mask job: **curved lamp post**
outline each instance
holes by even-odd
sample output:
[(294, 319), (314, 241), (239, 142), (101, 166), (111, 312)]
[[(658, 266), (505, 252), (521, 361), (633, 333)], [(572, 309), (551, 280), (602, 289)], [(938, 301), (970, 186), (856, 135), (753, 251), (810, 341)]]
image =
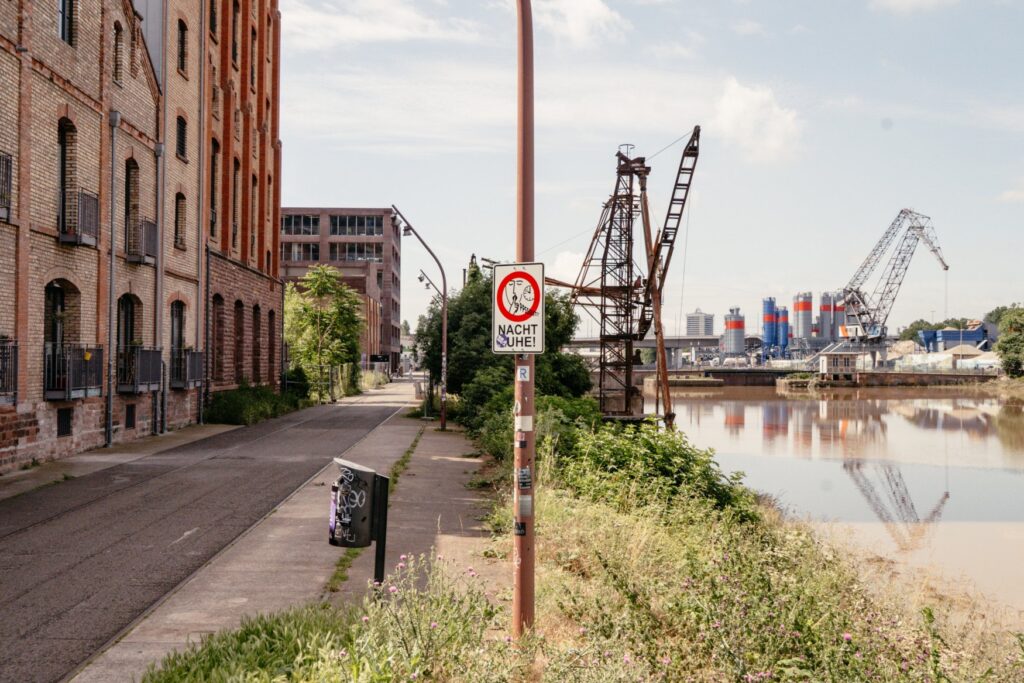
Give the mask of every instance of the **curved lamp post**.
[(445, 432), (447, 413), (446, 409), (447, 397), (446, 389), (447, 369), (447, 292), (446, 275), (441, 263), (435, 254), (411, 224), (396, 206), (391, 207), (404, 223), (403, 230), (403, 236), (414, 235), (435, 261), (441, 273), (442, 286), (440, 291), (442, 306), (442, 342), (441, 379), (440, 390), (441, 394), (440, 419), (440, 430)]

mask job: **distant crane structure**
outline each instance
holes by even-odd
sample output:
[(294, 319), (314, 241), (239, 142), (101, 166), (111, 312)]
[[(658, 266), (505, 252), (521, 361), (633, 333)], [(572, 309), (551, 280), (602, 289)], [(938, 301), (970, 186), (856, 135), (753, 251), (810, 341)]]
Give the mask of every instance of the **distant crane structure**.
[[(841, 335), (849, 340), (871, 345), (879, 345), (885, 340), (887, 333), (886, 323), (919, 242), (923, 242), (936, 258), (945, 272), (949, 267), (945, 260), (929, 217), (908, 209), (902, 209), (842, 291), (846, 310), (845, 330), (841, 330)], [(902, 235), (873, 292), (868, 296), (865, 285), (901, 232)]]
[[(623, 146), (617, 154), (616, 182), (613, 193), (606, 202), (575, 283), (570, 286), (572, 304), (588, 312), (599, 325), (598, 394), (601, 412), (607, 417), (636, 418), (643, 415), (642, 394), (634, 384), (633, 366), (639, 363), (634, 342), (643, 340), (653, 327), (656, 338), (656, 357), (659, 385), (659, 402), (663, 403), (665, 424), (671, 428), (674, 417), (668, 385), (667, 363), (661, 314), (664, 285), (679, 231), (699, 153), (700, 126), (696, 126), (683, 149), (664, 223), (655, 236), (652, 229), (646, 184), (651, 170), (643, 156), (631, 157), (631, 146)], [(634, 227), (638, 216), (641, 220), (645, 249), (639, 256), (634, 248)], [(569, 284), (549, 279), (550, 284), (565, 286)]]

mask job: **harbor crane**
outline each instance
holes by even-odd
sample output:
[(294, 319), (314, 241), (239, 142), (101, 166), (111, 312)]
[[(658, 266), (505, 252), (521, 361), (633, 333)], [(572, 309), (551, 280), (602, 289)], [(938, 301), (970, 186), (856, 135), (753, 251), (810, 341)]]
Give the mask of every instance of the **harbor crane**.
[[(607, 417), (635, 419), (643, 416), (643, 395), (634, 382), (633, 369), (639, 362), (634, 342), (643, 340), (653, 328), (656, 339), (656, 359), (658, 383), (658, 400), (662, 405), (664, 423), (671, 430), (674, 419), (668, 383), (668, 372), (661, 313), (665, 279), (671, 262), (699, 153), (700, 126), (695, 126), (682, 152), (664, 222), (656, 235), (653, 231), (647, 195), (647, 182), (651, 169), (644, 156), (630, 157), (631, 147), (626, 146), (617, 153), (616, 183), (613, 193), (605, 204), (575, 284), (549, 279), (548, 284), (569, 288), (571, 304), (588, 312), (599, 325), (598, 397), (601, 411)], [(634, 251), (634, 226), (638, 216), (642, 221), (644, 249), (639, 263)]]
[[(909, 267), (914, 252), (919, 242), (924, 242), (946, 272), (949, 267), (945, 260), (929, 217), (908, 209), (902, 209), (842, 291), (846, 315), (845, 325), (841, 326), (841, 335), (853, 341), (871, 345), (881, 345), (887, 334), (886, 322)], [(901, 232), (902, 236), (871, 295), (867, 295), (865, 284)]]

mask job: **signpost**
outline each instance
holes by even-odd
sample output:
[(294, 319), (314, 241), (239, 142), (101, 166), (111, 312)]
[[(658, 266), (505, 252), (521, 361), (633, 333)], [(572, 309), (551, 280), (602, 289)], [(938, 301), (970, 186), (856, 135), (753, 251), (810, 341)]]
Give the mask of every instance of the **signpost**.
[[(492, 350), (500, 354), (535, 354), (544, 352), (544, 266), (540, 263), (495, 264), (493, 280)], [(530, 381), (528, 372), (525, 381)]]

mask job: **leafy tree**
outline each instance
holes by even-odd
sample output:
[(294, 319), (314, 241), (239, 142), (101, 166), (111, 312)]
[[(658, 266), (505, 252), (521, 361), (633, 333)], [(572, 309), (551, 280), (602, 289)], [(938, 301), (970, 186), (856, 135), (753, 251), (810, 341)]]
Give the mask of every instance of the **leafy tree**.
[(358, 294), (342, 282), (340, 271), (330, 266), (317, 266), (310, 269), (297, 285), (289, 283), (286, 288), (285, 301), (285, 334), (292, 356), (308, 377), (315, 380), (321, 388), (326, 386), (328, 368), (358, 362), (360, 357), (359, 338), (364, 323), (360, 311), (361, 303)]
[(1012, 377), (1019, 377), (1024, 376), (1024, 308), (1015, 307), (1006, 311), (1001, 315), (999, 324), (1000, 336), (996, 348), (1001, 360), (1005, 372)]
[(407, 336), (411, 335), (411, 330), (410, 325), (408, 320), (403, 320), (401, 324), (401, 333), (403, 336)]
[(1007, 306), (999, 306), (987, 313), (984, 318), (984, 321), (997, 325), (999, 325), (1003, 316), (1009, 311), (1016, 309), (1020, 309), (1023, 305), (1020, 303), (1014, 303)]
[[(513, 361), (512, 356), (493, 354), (491, 348), (492, 296), (492, 279), (471, 262), (468, 270), (465, 287), (449, 295), (448, 312), (448, 392), (462, 396), (465, 410), (472, 415), (481, 410), (486, 403), (512, 385)], [(561, 353), (557, 351), (571, 340), (578, 323), (567, 296), (548, 292), (545, 298), (545, 352), (537, 357), (536, 366), (537, 389), (539, 393), (567, 397), (581, 396), (592, 386), (584, 360), (576, 354)], [(441, 378), (441, 316), (440, 303), (436, 298), (425, 315), (420, 318), (416, 334), (422, 363), (436, 383)]]

